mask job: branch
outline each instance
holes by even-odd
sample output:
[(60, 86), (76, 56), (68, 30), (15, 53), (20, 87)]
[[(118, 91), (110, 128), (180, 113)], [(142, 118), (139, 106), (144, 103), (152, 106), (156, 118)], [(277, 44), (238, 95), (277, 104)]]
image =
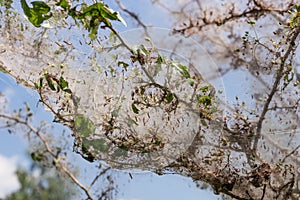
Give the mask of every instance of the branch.
[(125, 48), (132, 54), (134, 53), (132, 48), (130, 46), (121, 36), (111, 25), (106, 26), (115, 34)]
[(88, 189), (92, 188), (93, 186), (99, 178), (100, 177), (106, 173), (106, 172), (112, 168), (109, 167), (99, 173), (94, 179), (89, 186)]
[(137, 14), (129, 10), (122, 4), (120, 0), (115, 0), (118, 5), (120, 8), (121, 9), (128, 14), (137, 21), (138, 24), (143, 27), (146, 32), (147, 32), (147, 27), (140, 19)]
[(281, 63), (276, 75), (275, 81), (273, 84), (270, 94), (269, 94), (265, 104), (264, 105), (262, 112), (259, 118), (257, 126), (256, 133), (254, 140), (253, 149), (256, 153), (258, 141), (261, 135), (262, 125), (265, 118), (265, 116), (269, 109), (269, 106), (277, 90), (281, 80), (284, 74), (284, 69), (286, 61), (294, 48), (295, 44), (295, 42), (300, 32), (300, 27), (297, 27), (297, 28), (293, 34), (292, 38), (290, 40), (288, 48), (284, 55), (281, 59)]
[[(254, 6), (253, 8), (249, 8), (249, 7), (242, 12), (240, 13), (234, 13), (234, 9), (229, 9), (228, 15), (221, 19), (219, 19), (209, 20), (206, 16), (198, 18), (197, 17), (197, 21), (193, 22), (193, 20), (189, 18), (189, 25), (183, 23), (183, 28), (174, 28), (174, 33), (179, 33), (184, 34), (189, 30), (195, 28), (197, 28), (199, 32), (203, 28), (209, 25), (215, 25), (219, 26), (227, 23), (232, 21), (240, 19), (244, 17), (254, 17), (268, 13), (275, 12), (281, 13), (281, 14), (287, 11), (288, 9), (293, 3), (292, 1), (287, 4), (286, 8), (274, 8), (268, 7), (262, 4), (255, 1), (254, 2)], [(199, 18), (201, 21), (200, 23), (198, 20)], [(204, 14), (205, 15), (205, 11), (202, 11)], [(249, 5), (250, 1), (249, 3), (248, 1), (248, 7)]]
[(44, 146), (45, 146), (46, 150), (53, 159), (55, 162), (55, 166), (60, 168), (62, 172), (66, 174), (74, 183), (84, 191), (88, 198), (88, 199), (92, 200), (94, 199), (91, 195), (89, 191), (89, 188), (86, 187), (82, 184), (80, 182), (75, 176), (73, 173), (68, 170), (65, 166), (60, 163), (59, 164), (60, 160), (59, 155), (54, 152), (50, 147), (46, 139), (40, 134), (40, 130), (36, 129), (30, 124), (29, 124), (28, 120), (22, 120), (17, 117), (8, 115), (0, 114), (0, 118), (8, 119), (9, 120), (13, 121), (18, 124), (20, 124), (26, 126), (29, 130), (29, 132), (33, 133), (40, 139)]
[(295, 149), (286, 155), (281, 162), (284, 163), (286, 159), (296, 152), (300, 147), (300, 145), (298, 145)]

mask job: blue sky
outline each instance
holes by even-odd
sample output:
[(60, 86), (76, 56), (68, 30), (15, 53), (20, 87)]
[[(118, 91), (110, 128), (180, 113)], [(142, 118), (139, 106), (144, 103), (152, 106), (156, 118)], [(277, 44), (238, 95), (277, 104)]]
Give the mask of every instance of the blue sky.
[[(7, 194), (15, 190), (20, 186), (14, 173), (19, 165), (26, 167), (30, 162), (26, 155), (26, 150), (27, 146), (21, 137), (22, 135), (10, 134), (6, 131), (8, 130), (0, 129), (0, 180), (7, 180), (0, 182), (0, 198), (2, 198)], [(3, 96), (0, 97), (0, 101), (3, 103), (5, 97), (8, 100), (10, 108), (14, 109), (20, 106), (20, 100), (28, 98), (28, 94), (26, 91), (26, 89), (21, 86), (18, 86), (13, 79), (7, 76), (6, 74), (0, 73), (0, 92)]]

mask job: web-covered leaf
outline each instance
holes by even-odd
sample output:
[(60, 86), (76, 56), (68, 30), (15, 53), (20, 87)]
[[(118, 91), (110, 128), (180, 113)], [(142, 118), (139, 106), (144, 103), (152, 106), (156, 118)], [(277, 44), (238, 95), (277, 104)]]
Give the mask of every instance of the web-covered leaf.
[(27, 0), (21, 0), (22, 10), (23, 8), (24, 13), (27, 17), (30, 22), (36, 27), (40, 27), (43, 22), (51, 17), (51, 14), (49, 14), (50, 10), (50, 8), (46, 3), (41, 1), (37, 1), (31, 2), (31, 3), (33, 7), (31, 9), (28, 5), (26, 1)]

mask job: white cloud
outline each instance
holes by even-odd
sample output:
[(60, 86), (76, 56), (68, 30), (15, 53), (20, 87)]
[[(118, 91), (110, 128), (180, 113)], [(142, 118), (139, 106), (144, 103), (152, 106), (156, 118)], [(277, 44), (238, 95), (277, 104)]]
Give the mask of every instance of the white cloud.
[(20, 188), (20, 184), (17, 177), (15, 173), (17, 169), (17, 160), (15, 157), (9, 158), (0, 155), (0, 198), (5, 198), (5, 196), (19, 189)]

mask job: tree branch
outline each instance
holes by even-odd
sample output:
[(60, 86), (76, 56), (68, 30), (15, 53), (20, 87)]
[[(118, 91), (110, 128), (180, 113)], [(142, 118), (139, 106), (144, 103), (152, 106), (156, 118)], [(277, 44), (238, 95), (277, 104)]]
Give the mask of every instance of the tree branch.
[(29, 124), (28, 120), (22, 121), (24, 120), (19, 119), (18, 117), (6, 115), (4, 114), (0, 114), (0, 118), (3, 118), (9, 120), (14, 121), (18, 124), (20, 124), (26, 126), (29, 130), (29, 132), (34, 133), (40, 140), (43, 144), (45, 146), (46, 150), (53, 159), (55, 163), (55, 166), (60, 168), (62, 172), (66, 174), (76, 185), (84, 191), (88, 198), (88, 199), (92, 200), (94, 199), (91, 195), (89, 191), (89, 188), (85, 187), (75, 176), (75, 175), (66, 168), (60, 161), (59, 155), (52, 150), (49, 145), (46, 139), (40, 134), (40, 130), (36, 129), (30, 124)]
[(297, 27), (294, 31), (293, 35), (290, 40), (288, 48), (281, 60), (280, 66), (278, 70), (271, 90), (269, 94), (265, 104), (259, 118), (257, 125), (256, 134), (254, 139), (253, 148), (254, 152), (256, 152), (257, 148), (258, 141), (261, 135), (262, 125), (265, 118), (265, 116), (269, 109), (270, 104), (277, 90), (281, 80), (284, 74), (283, 72), (284, 72), (286, 61), (290, 55), (295, 46), (295, 42), (300, 32), (300, 27)]

